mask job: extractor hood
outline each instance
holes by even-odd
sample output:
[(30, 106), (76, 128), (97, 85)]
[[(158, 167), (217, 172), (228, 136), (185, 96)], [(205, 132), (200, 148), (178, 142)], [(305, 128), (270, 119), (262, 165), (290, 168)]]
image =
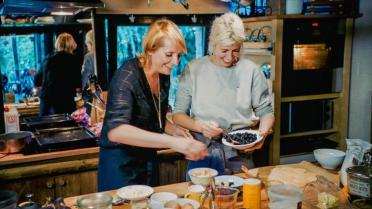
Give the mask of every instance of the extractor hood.
[(0, 0), (0, 14), (19, 15), (45, 15), (53, 13), (57, 13), (74, 15), (80, 12), (80, 11), (84, 11), (93, 8), (103, 8), (105, 4), (98, 0)]

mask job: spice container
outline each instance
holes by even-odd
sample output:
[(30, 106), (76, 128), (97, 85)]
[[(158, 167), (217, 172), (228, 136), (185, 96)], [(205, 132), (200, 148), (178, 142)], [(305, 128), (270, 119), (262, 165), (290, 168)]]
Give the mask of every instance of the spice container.
[[(367, 205), (372, 203), (372, 192), (371, 188), (372, 178), (372, 168), (368, 165), (362, 165), (360, 166), (354, 166), (350, 167), (346, 170), (348, 179), (347, 181), (350, 197), (352, 202), (356, 201), (360, 203), (365, 201)], [(359, 199), (363, 199), (362, 200), (357, 200)]]
[(243, 184), (243, 207), (246, 208), (255, 209), (259, 209), (261, 208), (260, 203), (261, 205), (261, 180), (253, 178), (249, 178), (245, 180)]

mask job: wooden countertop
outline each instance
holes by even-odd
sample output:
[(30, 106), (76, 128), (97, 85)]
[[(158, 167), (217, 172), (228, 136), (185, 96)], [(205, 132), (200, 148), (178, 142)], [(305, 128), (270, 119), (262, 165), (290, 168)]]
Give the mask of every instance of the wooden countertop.
[[(59, 151), (44, 153), (28, 155), (24, 155), (20, 153), (17, 153), (9, 154), (1, 158), (0, 159), (0, 166), (14, 165), (17, 164), (29, 163), (33, 162), (49, 160), (58, 159), (63, 159), (83, 157), (92, 156), (98, 157), (99, 149), (99, 147), (89, 147), (91, 148), (71, 149), (72, 150)], [(157, 151), (158, 155), (169, 155), (180, 154), (170, 149), (163, 149), (165, 150), (161, 150)]]
[[(191, 185), (191, 182), (184, 182), (180, 183), (172, 184), (162, 186), (154, 187), (154, 192), (171, 192), (177, 194), (177, 196), (182, 197), (188, 192), (187, 189), (188, 186)], [(67, 206), (72, 207), (72, 209), (77, 209), (79, 208), (74, 205), (76, 204), (76, 200), (82, 196), (75, 196), (77, 197), (73, 197), (65, 198), (64, 200)], [(267, 209), (268, 207), (268, 199), (266, 194), (266, 190), (263, 188), (261, 192), (261, 200), (262, 200), (261, 204), (261, 208), (263, 209)], [(130, 209), (130, 204), (128, 203), (123, 203), (125, 204), (111, 207), (114, 209)], [(103, 192), (105, 193), (113, 197), (113, 198), (117, 198), (117, 193), (116, 195), (117, 190), (110, 190), (112, 191)], [(241, 173), (236, 175), (239, 176), (246, 178), (245, 174)], [(242, 203), (238, 203), (239, 206)]]
[[(36, 176), (54, 174), (58, 174), (88, 170), (96, 170), (98, 166), (98, 161), (99, 147), (92, 147), (88, 148), (85, 148), (60, 151), (37, 154), (29, 155), (25, 155), (18, 153), (10, 154), (0, 158), (0, 180), (10, 180), (33, 177)], [(166, 158), (174, 156), (183, 158), (183, 155), (172, 150), (167, 149), (157, 151), (160, 158)]]
[[(281, 166), (289, 167), (305, 169), (307, 173), (308, 172), (324, 176), (329, 180), (337, 184), (339, 180), (339, 176), (331, 171), (324, 169), (316, 165), (309, 162), (304, 161), (300, 163), (284, 165), (274, 166), (261, 167), (249, 170), (249, 177), (253, 177), (260, 178), (264, 182), (266, 182), (269, 174), (272, 169), (276, 167), (283, 167)], [(155, 192), (165, 192), (165, 191), (174, 193), (181, 197), (187, 193), (187, 187), (192, 183), (188, 182), (183, 182), (181, 183), (173, 184), (156, 187), (154, 188)], [(263, 186), (261, 193), (261, 208), (264, 209), (268, 208), (268, 198), (267, 193), (265, 188)], [(82, 196), (71, 197), (65, 198), (65, 202), (67, 206), (73, 206), (72, 209), (78, 209), (74, 205), (77, 199)], [(113, 206), (113, 209), (129, 209), (130, 205), (128, 203), (118, 206)], [(116, 190), (111, 190), (111, 191), (104, 192), (108, 194), (115, 198), (117, 197)], [(246, 179), (248, 176), (243, 173), (236, 175)], [(241, 203), (238, 203), (238, 207), (241, 206)]]
[(28, 155), (24, 155), (19, 153), (9, 154), (4, 157), (0, 158), (0, 166), (4, 166), (11, 165), (26, 163), (41, 161), (57, 159), (69, 158), (74, 157), (82, 157), (90, 155), (98, 157), (99, 147), (92, 147), (90, 148), (85, 148), (69, 150), (52, 152), (37, 154)]

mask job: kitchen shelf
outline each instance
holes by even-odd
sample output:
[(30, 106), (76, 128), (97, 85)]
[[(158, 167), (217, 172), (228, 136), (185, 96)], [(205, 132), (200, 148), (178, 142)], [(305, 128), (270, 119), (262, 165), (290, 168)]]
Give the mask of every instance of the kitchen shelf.
[(268, 50), (270, 47), (272, 50), (273, 44), (272, 42), (243, 42), (243, 48), (249, 49), (253, 48), (251, 49), (264, 49)]
[(286, 134), (281, 135), (280, 138), (291, 138), (305, 136), (315, 135), (330, 134), (335, 133), (339, 130), (332, 128), (334, 129), (317, 130), (311, 131), (301, 132)]
[(258, 56), (268, 56), (273, 55), (273, 43), (271, 42), (244, 42), (243, 45), (243, 50), (244, 54)]
[(66, 30), (76, 29), (87, 30), (91, 29), (91, 24), (79, 23), (71, 22), (73, 23), (64, 23), (42, 24), (11, 24), (6, 24), (0, 25), (0, 35), (15, 34), (23, 34), (39, 32), (51, 31), (54, 32), (66, 32)]
[(254, 17), (244, 18), (243, 21), (244, 23), (255, 22), (270, 21), (280, 19), (320, 19), (335, 18), (333, 19), (340, 18), (358, 18), (363, 16), (363, 14), (359, 13), (358, 14), (348, 15), (309, 15), (299, 14), (279, 15), (264, 16)]
[(336, 99), (340, 97), (342, 95), (339, 93), (330, 93), (328, 94), (309, 95), (301, 96), (286, 97), (282, 97), (281, 100), (282, 103), (292, 102), (309, 101), (313, 100), (330, 99)]

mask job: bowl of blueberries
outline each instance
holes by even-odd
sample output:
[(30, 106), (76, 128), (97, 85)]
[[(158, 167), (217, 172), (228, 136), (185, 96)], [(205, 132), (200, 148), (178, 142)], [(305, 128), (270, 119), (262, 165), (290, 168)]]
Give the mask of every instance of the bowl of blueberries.
[(243, 150), (252, 147), (263, 139), (264, 138), (258, 134), (260, 133), (256, 130), (238, 130), (230, 132), (228, 134), (224, 135), (222, 139), (222, 143), (226, 145), (234, 148), (239, 150)]

